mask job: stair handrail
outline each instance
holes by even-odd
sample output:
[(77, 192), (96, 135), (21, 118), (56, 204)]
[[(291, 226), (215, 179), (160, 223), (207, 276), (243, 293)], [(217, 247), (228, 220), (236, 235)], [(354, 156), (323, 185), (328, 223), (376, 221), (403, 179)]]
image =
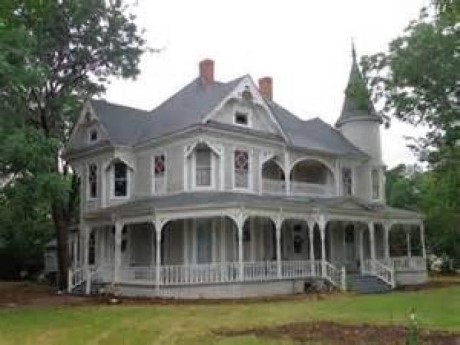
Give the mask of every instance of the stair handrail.
[(363, 273), (367, 273), (375, 276), (393, 288), (396, 286), (394, 265), (393, 264), (389, 266), (385, 264), (378, 260), (369, 259), (364, 261)]
[(79, 266), (81, 267), (72, 267), (68, 269), (68, 283), (67, 288), (68, 292), (72, 292), (74, 289), (82, 284), (86, 281), (86, 272), (84, 266)]
[(345, 275), (345, 271), (342, 267), (342, 269), (336, 267), (336, 266), (329, 262), (325, 260), (324, 262), (323, 260), (323, 277), (333, 284), (336, 287), (344, 289), (344, 287), (346, 287)]

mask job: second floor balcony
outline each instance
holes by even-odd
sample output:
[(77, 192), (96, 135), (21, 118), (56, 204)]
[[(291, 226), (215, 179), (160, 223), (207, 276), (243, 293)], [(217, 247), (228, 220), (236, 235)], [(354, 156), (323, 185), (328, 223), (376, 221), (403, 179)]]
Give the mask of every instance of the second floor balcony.
[(289, 184), (289, 195), (302, 196), (316, 196), (323, 197), (334, 196), (337, 194), (334, 179), (334, 175), (330, 168), (318, 161), (312, 160), (303, 160), (298, 162), (294, 165), (289, 173), (289, 181), (287, 181), (283, 169), (273, 160), (269, 160), (263, 165), (262, 174), (262, 192), (266, 194), (279, 195), (286, 195)]

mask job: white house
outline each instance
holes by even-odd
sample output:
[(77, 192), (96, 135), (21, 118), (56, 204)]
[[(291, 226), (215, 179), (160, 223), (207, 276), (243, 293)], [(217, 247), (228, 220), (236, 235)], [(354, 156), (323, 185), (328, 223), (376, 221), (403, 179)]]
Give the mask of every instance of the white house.
[(151, 112), (94, 100), (86, 103), (64, 155), (81, 178), (81, 214), (79, 224), (71, 234), (69, 244), (72, 265), (69, 274), (69, 292), (81, 285), (88, 292), (105, 285), (124, 295), (188, 298), (228, 298), (296, 293), (303, 291), (306, 282), (322, 281), (342, 289), (348, 288), (366, 292), (388, 290), (399, 284), (424, 283), (426, 276), (423, 222), (420, 214), (386, 206), (384, 191), (384, 164), (381, 156), (380, 119), (369, 100), (359, 100), (352, 94), (355, 87), (366, 87), (354, 60), (342, 112), (334, 128), (318, 118), (303, 121), (274, 101), (271, 77), (264, 77), (256, 85), (249, 74), (227, 82), (214, 80), (214, 61), (205, 59), (199, 63), (199, 76)]

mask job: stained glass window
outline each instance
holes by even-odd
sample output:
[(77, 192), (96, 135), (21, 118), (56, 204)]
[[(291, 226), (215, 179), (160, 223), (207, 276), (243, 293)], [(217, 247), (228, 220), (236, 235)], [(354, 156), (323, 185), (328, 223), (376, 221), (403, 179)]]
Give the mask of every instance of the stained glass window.
[(247, 151), (239, 150), (235, 150), (234, 155), (234, 163), (235, 183), (235, 187), (240, 188), (248, 188), (249, 184), (249, 156)]

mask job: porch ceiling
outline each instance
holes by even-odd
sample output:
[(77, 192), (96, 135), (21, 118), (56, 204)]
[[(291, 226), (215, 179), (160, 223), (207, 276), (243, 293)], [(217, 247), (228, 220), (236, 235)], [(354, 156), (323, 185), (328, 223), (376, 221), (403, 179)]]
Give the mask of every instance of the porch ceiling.
[(86, 212), (85, 218), (89, 220), (106, 219), (111, 219), (115, 217), (147, 216), (165, 212), (201, 210), (216, 210), (228, 208), (242, 208), (250, 212), (260, 210), (271, 211), (279, 213), (281, 209), (287, 216), (291, 213), (301, 214), (324, 213), (331, 219), (345, 218), (352, 216), (374, 219), (422, 219), (421, 214), (415, 212), (389, 207), (384, 205), (368, 204), (358, 198), (345, 197), (323, 198), (310, 198), (289, 196), (262, 195), (228, 192), (188, 192), (171, 195), (155, 196), (135, 199), (118, 205)]

